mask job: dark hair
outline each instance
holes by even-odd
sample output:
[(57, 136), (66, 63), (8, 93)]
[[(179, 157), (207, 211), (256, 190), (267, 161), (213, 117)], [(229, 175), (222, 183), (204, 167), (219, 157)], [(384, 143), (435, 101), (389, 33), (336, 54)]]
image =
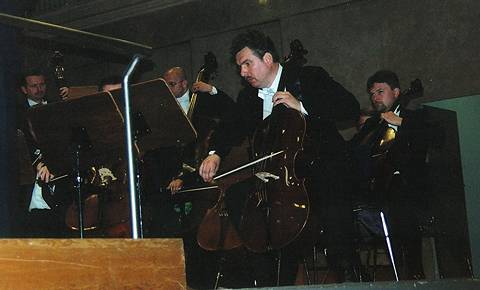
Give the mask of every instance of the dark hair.
[(371, 88), (373, 87), (374, 83), (385, 83), (389, 85), (392, 90), (396, 88), (400, 89), (400, 84), (398, 76), (393, 72), (388, 70), (380, 70), (368, 78), (367, 83), (367, 93), (370, 93)]
[(98, 92), (103, 91), (103, 86), (111, 84), (121, 84), (123, 80), (121, 76), (117, 75), (112, 75), (101, 79), (98, 84), (97, 88)]
[(232, 60), (235, 63), (236, 54), (241, 50), (246, 47), (250, 48), (257, 57), (262, 58), (265, 53), (269, 52), (272, 56), (274, 62), (279, 62), (279, 56), (276, 50), (273, 42), (270, 37), (267, 36), (262, 32), (255, 30), (247, 30), (247, 31), (236, 36), (232, 41), (230, 49)]
[(33, 68), (23, 71), (19, 80), (19, 86), (25, 86), (27, 85), (26, 78), (30, 76), (45, 76), (44, 72), (40, 69), (36, 68)]

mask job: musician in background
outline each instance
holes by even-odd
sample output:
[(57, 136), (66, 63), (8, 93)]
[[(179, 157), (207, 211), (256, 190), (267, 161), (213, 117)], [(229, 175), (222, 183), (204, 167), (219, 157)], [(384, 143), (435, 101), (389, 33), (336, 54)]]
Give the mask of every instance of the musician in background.
[[(367, 90), (373, 107), (378, 115), (368, 119), (360, 131), (351, 141), (354, 159), (358, 167), (357, 177), (358, 181), (356, 196), (357, 203), (371, 205), (385, 209), (397, 263), (401, 262), (404, 253), (408, 269), (406, 279), (420, 279), (424, 278), (422, 265), (421, 236), (418, 219), (425, 207), (426, 193), (426, 161), (427, 140), (423, 110), (412, 111), (405, 108), (404, 100), (400, 92), (400, 85), (398, 77), (393, 71), (381, 70), (370, 76), (367, 82)], [(396, 132), (394, 141), (382, 162), (377, 161), (376, 156), (383, 153), (381, 149), (374, 153), (387, 128), (392, 128)], [(377, 175), (379, 167), (382, 174)], [(368, 138), (376, 135), (380, 138)]]
[[(61, 195), (58, 186), (46, 185), (53, 176), (42, 158), (41, 151), (35, 143), (28, 128), (26, 116), (27, 109), (31, 107), (45, 104), (49, 101), (46, 95), (47, 91), (47, 87), (44, 74), (39, 70), (32, 70), (27, 72), (22, 76), (20, 88), (23, 95), (17, 107), (17, 128), (23, 133), (28, 148), (30, 152), (32, 164), (36, 172), (35, 183), (28, 186), (20, 186), (22, 193), (19, 193), (19, 213), (25, 217), (24, 224), (19, 226), (17, 234), (26, 237), (65, 237), (64, 215), (64, 210), (61, 199), (49, 204), (42, 198), (46, 191), (56, 191), (55, 195)], [(62, 87), (59, 91), (59, 97), (67, 99), (69, 91), (68, 87)]]
[[(205, 159), (200, 168), (200, 175), (207, 181), (212, 180), (216, 173), (222, 160), (231, 146), (247, 137), (251, 137), (261, 121), (269, 116), (275, 106), (284, 106), (302, 112), (307, 122), (307, 135), (312, 138), (314, 151), (313, 156), (306, 165), (306, 187), (310, 199), (311, 211), (310, 222), (320, 221), (323, 225), (315, 229), (313, 244), (324, 229), (323, 241), (327, 249), (329, 266), (337, 275), (338, 281), (356, 280), (351, 273), (354, 263), (354, 255), (351, 243), (352, 223), (349, 184), (347, 170), (345, 142), (336, 129), (335, 122), (347, 120), (356, 121), (360, 107), (354, 96), (341, 85), (332, 79), (322, 67), (303, 67), (293, 75), (279, 63), (279, 57), (271, 39), (259, 31), (248, 31), (235, 36), (231, 46), (231, 55), (239, 70), (239, 74), (250, 84), (240, 92), (237, 100), (238, 122), (224, 131), (215, 132), (222, 137), (214, 138), (218, 143), (211, 145), (215, 152)], [(276, 253), (267, 252), (266, 254), (249, 253), (250, 262), (246, 265), (253, 273), (255, 283), (249, 286), (276, 286)], [(296, 276), (299, 256), (299, 251), (287, 246), (282, 252), (282, 261), (279, 285), (293, 285)], [(248, 193), (248, 186), (235, 185), (234, 194), (227, 193), (226, 200), (230, 218), (238, 226), (244, 201)], [(306, 250), (302, 244), (297, 247)]]
[[(205, 140), (198, 140), (184, 147), (166, 147), (153, 150), (146, 153), (143, 160), (144, 183), (146, 203), (152, 206), (152, 219), (147, 235), (153, 237), (164, 237), (181, 236), (184, 240), (187, 282), (190, 287), (197, 289), (210, 289), (214, 287), (216, 271), (216, 262), (215, 255), (207, 252), (199, 247), (196, 240), (196, 226), (187, 230), (187, 221), (192, 219), (191, 215), (197, 210), (198, 200), (178, 202), (172, 200), (172, 195), (186, 185), (190, 187), (197, 186), (202, 182), (196, 173), (197, 163), (198, 142), (202, 142)], [(232, 112), (234, 105), (233, 100), (223, 92), (212, 85), (202, 81), (194, 82), (190, 90), (184, 69), (180, 67), (172, 67), (163, 74), (163, 78), (186, 115), (190, 108), (192, 93), (198, 94), (191, 121), (193, 125), (199, 134), (198, 139), (204, 138), (200, 132), (206, 130), (215, 130), (220, 120), (227, 122), (233, 116)]]

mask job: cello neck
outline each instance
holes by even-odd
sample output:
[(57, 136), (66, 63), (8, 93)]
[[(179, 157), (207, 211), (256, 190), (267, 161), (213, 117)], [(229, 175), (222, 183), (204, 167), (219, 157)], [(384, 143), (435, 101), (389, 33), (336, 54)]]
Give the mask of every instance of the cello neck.
[[(187, 116), (189, 120), (192, 120), (193, 113), (195, 109), (197, 98), (197, 94), (196, 92), (192, 94), (189, 106), (187, 113)], [(205, 70), (205, 68), (202, 68), (198, 73), (197, 75), (196, 82), (202, 81), (203, 79), (203, 74)]]

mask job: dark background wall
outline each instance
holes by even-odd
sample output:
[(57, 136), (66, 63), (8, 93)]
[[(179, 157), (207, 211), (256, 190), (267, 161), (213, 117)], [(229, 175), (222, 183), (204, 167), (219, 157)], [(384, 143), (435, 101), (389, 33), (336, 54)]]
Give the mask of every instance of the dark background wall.
[[(193, 78), (203, 61), (203, 55), (208, 51), (213, 51), (219, 62), (219, 75), (215, 83), (235, 98), (240, 84), (234, 68), (229, 61), (228, 49), (232, 38), (238, 31), (248, 28), (260, 29), (271, 35), (282, 55), (288, 54), (289, 42), (298, 37), (309, 51), (307, 57), (310, 64), (321, 65), (356, 95), (363, 106), (369, 105), (363, 84), (367, 77), (379, 68), (389, 68), (398, 72), (405, 89), (414, 78), (419, 78), (424, 82), (426, 96), (432, 98), (450, 97), (475, 94), (480, 91), (478, 44), (480, 40), (480, 2), (473, 0), (410, 0), (396, 1), (392, 0), (322, 1), (266, 1), (265, 6), (254, 0), (236, 1), (209, 0), (193, 2), (95, 27), (88, 27), (91, 31), (147, 44), (154, 47), (153, 61), (155, 65), (151, 71), (142, 75), (143, 79), (158, 77), (168, 66), (183, 65)], [(87, 54), (77, 51), (72, 55), (67, 52), (67, 66), (72, 82), (76, 84), (92, 84), (106, 74), (122, 71), (125, 61), (108, 59), (105, 55)], [(62, 21), (62, 16), (45, 19), (67, 25), (75, 22)], [(40, 58), (36, 52), (33, 62)]]
[[(22, 63), (21, 50), (17, 45), (16, 40), (16, 34), (17, 30), (12, 27), (6, 25), (0, 24), (0, 38), (2, 42), (0, 46), (0, 165), (0, 238), (8, 236), (11, 229), (10, 224), (10, 215), (11, 213), (9, 205), (13, 196), (12, 192), (16, 192), (16, 134), (15, 107), (16, 103), (15, 94), (15, 76), (19, 71)], [(21, 6), (22, 2), (15, 3), (7, 2), (0, 2), (0, 11), (14, 14), (21, 10)]]

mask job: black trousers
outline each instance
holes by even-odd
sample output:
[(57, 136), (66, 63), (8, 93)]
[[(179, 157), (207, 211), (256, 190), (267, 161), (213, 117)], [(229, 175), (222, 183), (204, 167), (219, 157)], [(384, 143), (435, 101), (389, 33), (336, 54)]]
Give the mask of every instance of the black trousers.
[(64, 223), (64, 215), (61, 215), (63, 211), (55, 209), (47, 210), (49, 209), (32, 209), (32, 211), (26, 214), (23, 236), (27, 238), (67, 238), (66, 227)]

